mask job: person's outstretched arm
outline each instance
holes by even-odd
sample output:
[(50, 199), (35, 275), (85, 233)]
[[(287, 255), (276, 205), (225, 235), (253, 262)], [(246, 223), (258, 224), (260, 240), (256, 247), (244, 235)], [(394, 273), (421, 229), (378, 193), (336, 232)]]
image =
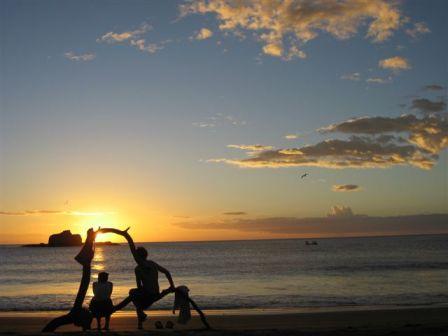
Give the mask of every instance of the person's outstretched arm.
[(175, 286), (171, 275), (169, 271), (165, 268), (161, 266), (156, 263), (155, 263), (159, 272), (163, 273), (166, 277), (169, 282), (170, 286), (169, 290), (170, 289), (174, 290), (175, 288)]
[(136, 252), (136, 248), (132, 238), (127, 231), (131, 228), (127, 228), (126, 230), (121, 230), (110, 228), (101, 228), (99, 231), (102, 233), (114, 233), (123, 236), (127, 241), (132, 254), (134, 258), (134, 259), (138, 265), (143, 265), (145, 260), (139, 256)]

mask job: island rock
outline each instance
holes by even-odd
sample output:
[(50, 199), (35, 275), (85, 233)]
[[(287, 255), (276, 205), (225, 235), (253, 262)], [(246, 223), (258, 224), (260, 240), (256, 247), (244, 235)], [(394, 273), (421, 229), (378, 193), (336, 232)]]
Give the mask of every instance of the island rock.
[(54, 234), (49, 237), (48, 244), (49, 247), (53, 247), (74, 246), (81, 246), (82, 244), (82, 240), (81, 235), (77, 234), (72, 234), (70, 230), (66, 230), (62, 232), (57, 234)]

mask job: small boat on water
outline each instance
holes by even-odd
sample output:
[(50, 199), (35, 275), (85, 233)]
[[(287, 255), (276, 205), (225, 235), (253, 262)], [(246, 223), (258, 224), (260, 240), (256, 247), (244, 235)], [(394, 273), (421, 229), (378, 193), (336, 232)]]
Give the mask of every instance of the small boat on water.
[(315, 241), (305, 241), (305, 244), (308, 245), (317, 245), (319, 244)]

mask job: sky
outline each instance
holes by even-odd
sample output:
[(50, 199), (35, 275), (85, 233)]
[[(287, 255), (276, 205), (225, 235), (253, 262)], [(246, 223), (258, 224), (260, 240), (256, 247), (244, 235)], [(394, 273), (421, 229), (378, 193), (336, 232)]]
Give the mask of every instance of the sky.
[(448, 3), (443, 0), (413, 0), (391, 1), (273, 0), (114, 1), (4, 0), (0, 2), (1, 41), (0, 80), (0, 244), (45, 242), (49, 234), (67, 229), (82, 234), (90, 227), (129, 227), (136, 241), (166, 241), (351, 236), (397, 234), (448, 233), (448, 188), (447, 59)]

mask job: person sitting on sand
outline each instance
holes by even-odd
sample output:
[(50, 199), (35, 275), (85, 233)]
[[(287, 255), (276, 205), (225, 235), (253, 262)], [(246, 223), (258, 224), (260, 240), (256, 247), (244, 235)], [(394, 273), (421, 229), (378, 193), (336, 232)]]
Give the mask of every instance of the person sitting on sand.
[(109, 330), (110, 317), (113, 312), (113, 304), (111, 299), (111, 295), (113, 290), (113, 283), (108, 280), (108, 273), (104, 272), (100, 272), (98, 275), (98, 281), (93, 283), (93, 290), (94, 296), (91, 301), (89, 308), (93, 315), (97, 321), (97, 326), (98, 330), (101, 330), (101, 318), (105, 316), (105, 330)]
[[(119, 310), (125, 307), (128, 303), (132, 301), (137, 311), (138, 323), (138, 328), (142, 330), (142, 323), (148, 317), (143, 311), (160, 299), (161, 295), (159, 287), (158, 272), (163, 273), (169, 281), (170, 287), (163, 292), (174, 292), (175, 286), (169, 271), (152, 260), (147, 259), (148, 253), (144, 247), (137, 247), (134, 256), (138, 264), (135, 268), (135, 272), (137, 288), (131, 289), (129, 293), (129, 297), (116, 306), (114, 310)], [(131, 250), (135, 250), (132, 247)]]

